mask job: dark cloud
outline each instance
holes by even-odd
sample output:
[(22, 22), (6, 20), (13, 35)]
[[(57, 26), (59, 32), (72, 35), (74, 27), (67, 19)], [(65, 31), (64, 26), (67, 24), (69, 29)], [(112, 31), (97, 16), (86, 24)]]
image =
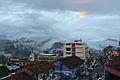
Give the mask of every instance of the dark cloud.
[(98, 14), (102, 13), (103, 14), (110, 14), (114, 13), (118, 14), (120, 10), (119, 6), (120, 2), (120, 0), (13, 0), (15, 1), (19, 1), (19, 2), (27, 4), (28, 6), (39, 10), (41, 9), (52, 10), (57, 9), (62, 10), (66, 10), (81, 11), (88, 11), (88, 12), (96, 14), (96, 13)]

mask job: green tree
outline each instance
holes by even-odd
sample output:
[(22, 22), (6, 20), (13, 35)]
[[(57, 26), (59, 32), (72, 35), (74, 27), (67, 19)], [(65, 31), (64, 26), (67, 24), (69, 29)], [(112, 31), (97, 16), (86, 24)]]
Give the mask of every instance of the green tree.
[(5, 66), (0, 66), (0, 78), (8, 75), (9, 73), (9, 69)]

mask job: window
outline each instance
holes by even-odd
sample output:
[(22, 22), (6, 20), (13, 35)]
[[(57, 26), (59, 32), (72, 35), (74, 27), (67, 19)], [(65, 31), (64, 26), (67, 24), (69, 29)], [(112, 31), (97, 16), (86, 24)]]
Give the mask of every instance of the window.
[(66, 43), (66, 45), (72, 45), (70, 43)]
[(80, 43), (76, 44), (79, 45), (83, 45)]
[(66, 48), (66, 51), (71, 51), (71, 48)]
[(70, 52), (66, 52), (66, 54), (72, 54)]

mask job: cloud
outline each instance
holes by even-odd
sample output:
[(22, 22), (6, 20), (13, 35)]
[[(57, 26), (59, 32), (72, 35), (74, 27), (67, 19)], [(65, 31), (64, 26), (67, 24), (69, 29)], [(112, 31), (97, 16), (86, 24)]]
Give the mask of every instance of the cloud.
[(40, 10), (42, 9), (45, 10), (59, 10), (57, 9), (61, 10), (65, 10), (80, 11), (85, 11), (83, 10), (90, 12), (92, 14), (119, 14), (120, 12), (120, 7), (119, 9), (120, 5), (119, 7), (120, 0), (58, 0), (60, 1), (56, 0), (15, 0), (13, 1), (19, 2), (25, 4), (27, 4), (29, 7)]
[[(120, 15), (116, 14), (118, 13), (113, 14), (109, 14), (110, 10), (108, 8), (107, 14), (103, 14), (106, 7), (102, 9), (102, 5), (101, 8), (100, 8), (101, 1), (99, 1), (100, 3), (95, 5), (96, 1), (92, 0), (87, 0), (84, 2), (76, 0), (72, 0), (68, 1), (68, 0), (61, 1), (61, 0), (56, 2), (56, 0), (49, 0), (51, 1), (45, 0), (34, 0), (34, 3), (32, 0), (28, 0), (22, 1), (24, 0), (19, 0), (19, 2), (15, 0), (10, 0), (8, 1), (6, 0), (1, 2), (5, 4), (0, 7), (0, 31), (0, 35), (8, 35), (5, 37), (12, 38), (17, 38), (26, 37), (34, 39), (38, 39), (42, 40), (46, 39), (53, 38), (57, 40), (62, 40), (77, 39), (81, 38), (85, 40), (96, 40), (108, 38), (110, 37), (115, 38), (119, 38), (120, 22), (119, 24), (120, 19)], [(82, 12), (78, 9), (79, 7), (83, 8), (87, 13), (86, 17), (83, 17), (83, 18), (78, 15), (79, 12)], [(116, 6), (112, 8), (115, 9), (117, 5), (116, 0), (113, 4), (113, 5), (116, 4)], [(98, 9), (95, 13), (94, 10), (96, 10), (94, 6)], [(113, 1), (110, 0), (109, 6)], [(104, 2), (107, 2), (107, 0), (104, 0)], [(84, 7), (86, 4), (86, 10)], [(77, 5), (82, 4), (79, 6)]]

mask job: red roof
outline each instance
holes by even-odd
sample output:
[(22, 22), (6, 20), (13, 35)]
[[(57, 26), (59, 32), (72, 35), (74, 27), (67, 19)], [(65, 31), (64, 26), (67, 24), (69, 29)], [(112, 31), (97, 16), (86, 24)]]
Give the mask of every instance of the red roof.
[(116, 56), (112, 57), (112, 60), (108, 62), (110, 63), (107, 64), (106, 71), (110, 72), (110, 73), (120, 77), (120, 56)]
[[(26, 66), (26, 68), (33, 72), (35, 74), (44, 73), (48, 73), (50, 69), (53, 69), (54, 67), (52, 64), (52, 63), (46, 61), (42, 61), (31, 65)], [(23, 73), (16, 74), (7, 78), (3, 79), (4, 80), (35, 80), (35, 79), (26, 73), (25, 72), (21, 72)]]
[(26, 68), (33, 72), (35, 74), (44, 73), (48, 73), (50, 69), (53, 69), (54, 67), (51, 62), (45, 61), (42, 61), (38, 62), (38, 63), (27, 66)]
[(117, 51), (113, 51), (112, 54), (119, 54)]
[(112, 60), (111, 59), (107, 65), (109, 66), (115, 64), (120, 63), (120, 56), (114, 56), (113, 55)]
[(7, 78), (6, 78), (2, 80), (36, 80), (34, 78), (23, 72), (23, 73), (16, 74)]
[(107, 71), (112, 74), (117, 76), (120, 77), (120, 71), (116, 69), (113, 67), (111, 67), (107, 66), (106, 68), (106, 72)]

